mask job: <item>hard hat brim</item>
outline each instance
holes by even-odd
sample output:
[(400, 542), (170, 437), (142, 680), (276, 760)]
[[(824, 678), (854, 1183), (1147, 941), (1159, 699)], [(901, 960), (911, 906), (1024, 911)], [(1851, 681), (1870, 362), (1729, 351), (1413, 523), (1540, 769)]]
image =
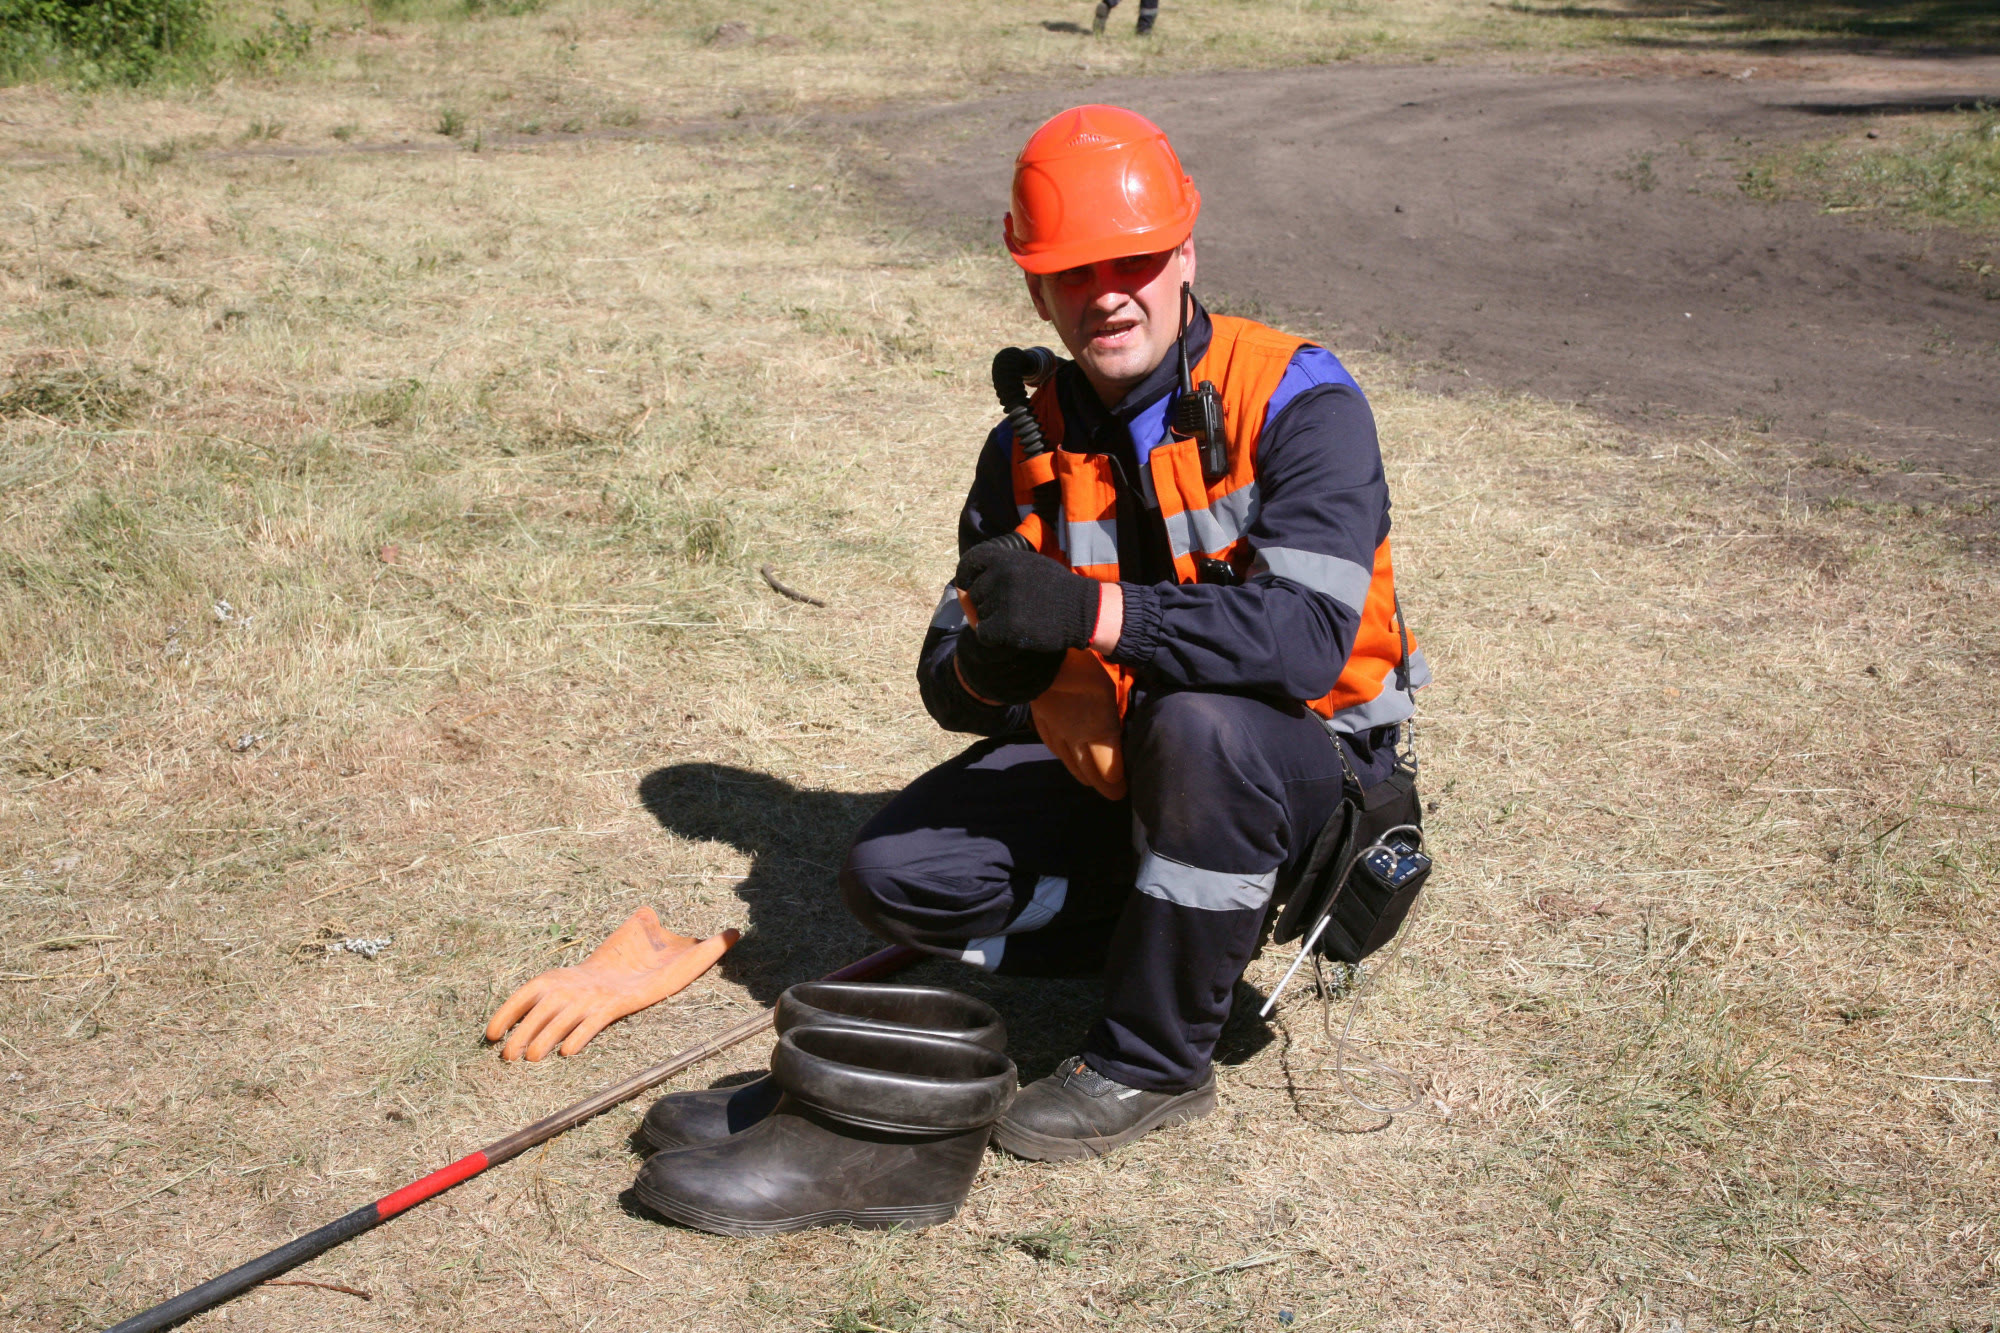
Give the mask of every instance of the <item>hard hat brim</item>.
[(1003, 228), (1005, 242), (1011, 258), (1029, 274), (1043, 275), (1123, 257), (1158, 253), (1180, 246), (1191, 234), (1200, 210), (1200, 195), (1190, 186), (1192, 204), (1184, 218), (1162, 226), (1118, 232), (1076, 240), (1066, 244), (1030, 249), (1019, 245), (1014, 238), (1010, 213)]

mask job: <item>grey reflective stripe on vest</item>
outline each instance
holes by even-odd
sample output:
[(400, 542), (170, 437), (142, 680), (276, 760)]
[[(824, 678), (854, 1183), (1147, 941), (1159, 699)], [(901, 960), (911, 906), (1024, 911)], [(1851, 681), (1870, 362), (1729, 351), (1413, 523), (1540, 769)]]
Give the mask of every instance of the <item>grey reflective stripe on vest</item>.
[(1116, 519), (1072, 521), (1065, 514), (1058, 522), (1058, 541), (1072, 567), (1119, 563)]
[(947, 584), (941, 599), (930, 621), (931, 628), (950, 630), (962, 629), (968, 622), (955, 585)]
[(1373, 576), (1372, 571), (1353, 561), (1338, 557), (1286, 547), (1270, 546), (1258, 549), (1249, 574), (1270, 573), (1331, 597), (1358, 613), (1363, 610)]
[(1277, 870), (1258, 873), (1215, 871), (1189, 866), (1154, 852), (1146, 852), (1138, 868), (1136, 888), (1141, 893), (1172, 904), (1201, 910), (1214, 911), (1260, 909), (1267, 903), (1275, 887)]
[(1247, 533), (1259, 510), (1259, 490), (1254, 481), (1222, 497), (1212, 500), (1207, 508), (1187, 511), (1165, 518), (1172, 555), (1179, 557), (1199, 552), (1220, 555)]
[(1410, 685), (1412, 689), (1421, 688), (1431, 683), (1432, 674), (1421, 648), (1413, 648), (1410, 652)]
[[(1392, 667), (1384, 681), (1382, 691), (1375, 699), (1340, 710), (1324, 723), (1328, 730), (1337, 734), (1358, 734), (1378, 727), (1402, 722), (1414, 715), (1415, 707), (1413, 695), (1399, 687), (1397, 671)], [(1410, 654), (1410, 681), (1412, 690), (1430, 683), (1431, 672), (1421, 650), (1417, 649)]]

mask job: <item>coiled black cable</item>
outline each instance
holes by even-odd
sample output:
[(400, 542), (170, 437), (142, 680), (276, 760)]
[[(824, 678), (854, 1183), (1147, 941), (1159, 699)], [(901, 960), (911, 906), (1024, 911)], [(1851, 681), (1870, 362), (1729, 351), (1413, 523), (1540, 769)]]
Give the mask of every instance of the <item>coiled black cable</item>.
[(1008, 347), (994, 355), (991, 371), (994, 390), (1024, 457), (1034, 457), (1047, 452), (1047, 443), (1029, 405), (1029, 390), (1053, 377), (1058, 364), (1055, 354), (1045, 347)]
[[(1030, 405), (1030, 390), (1052, 379), (1060, 363), (1054, 352), (1044, 347), (1008, 347), (994, 355), (991, 372), (994, 389), (1023, 458), (1033, 458), (1048, 452), (1049, 446)], [(1033, 507), (1046, 523), (1054, 523), (1060, 508), (1060, 488), (1056, 482), (1046, 482), (1034, 488)], [(1024, 546), (1033, 545), (1015, 533)]]

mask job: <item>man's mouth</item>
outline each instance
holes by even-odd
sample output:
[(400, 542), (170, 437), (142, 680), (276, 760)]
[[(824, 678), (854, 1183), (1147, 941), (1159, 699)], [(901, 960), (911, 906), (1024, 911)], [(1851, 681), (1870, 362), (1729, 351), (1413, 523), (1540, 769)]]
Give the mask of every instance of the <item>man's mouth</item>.
[(1089, 337), (1089, 341), (1095, 348), (1110, 349), (1123, 346), (1139, 328), (1139, 321), (1126, 319), (1108, 320), (1096, 328)]

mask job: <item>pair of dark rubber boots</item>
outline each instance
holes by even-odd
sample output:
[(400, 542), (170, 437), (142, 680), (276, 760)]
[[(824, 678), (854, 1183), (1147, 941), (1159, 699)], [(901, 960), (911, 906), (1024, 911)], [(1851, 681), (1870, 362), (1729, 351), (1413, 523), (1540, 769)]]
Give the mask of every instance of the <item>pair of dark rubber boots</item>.
[(861, 1228), (924, 1227), (951, 1219), (968, 1194), (993, 1128), (1016, 1092), (1016, 1069), (1004, 1054), (1005, 1024), (990, 1006), (957, 992), (935, 987), (825, 982), (796, 985), (781, 995), (776, 1010), (777, 1043), (767, 1076), (739, 1087), (670, 1094), (651, 1107), (637, 1135), (652, 1153), (634, 1182), (635, 1199), (662, 1217), (705, 1231), (734, 1236), (756, 1236), (844, 1222)]

